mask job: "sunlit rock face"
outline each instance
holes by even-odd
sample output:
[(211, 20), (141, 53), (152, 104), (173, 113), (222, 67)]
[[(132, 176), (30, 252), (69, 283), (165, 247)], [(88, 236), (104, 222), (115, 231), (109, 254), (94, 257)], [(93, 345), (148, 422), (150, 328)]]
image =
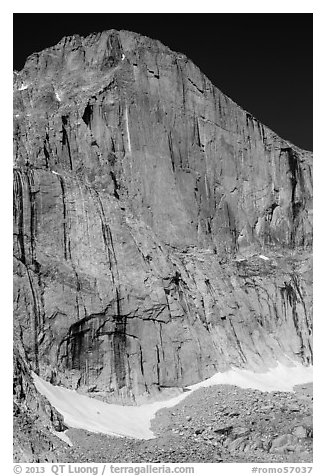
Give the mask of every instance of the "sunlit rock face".
[(231, 366), (260, 369), (288, 359), (308, 364), (312, 362), (312, 322), (310, 249), (312, 241), (312, 154), (284, 141), (218, 90), (189, 59), (154, 40), (129, 32), (112, 30), (84, 38), (77, 36), (65, 38), (55, 46), (29, 57), (22, 71), (14, 74), (14, 267), (15, 277), (14, 312), (15, 338), (20, 341), (35, 372), (54, 383), (103, 395), (108, 399), (134, 400), (146, 395), (156, 395), (167, 387), (181, 387), (197, 382)]

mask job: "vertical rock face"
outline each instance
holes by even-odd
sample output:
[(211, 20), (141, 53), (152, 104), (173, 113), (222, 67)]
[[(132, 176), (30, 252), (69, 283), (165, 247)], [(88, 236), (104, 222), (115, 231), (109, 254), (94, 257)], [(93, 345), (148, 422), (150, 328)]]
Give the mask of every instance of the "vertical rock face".
[(23, 70), (14, 74), (14, 268), (15, 272), (14, 317), (15, 333), (35, 371), (53, 382), (128, 400), (155, 393), (166, 387), (178, 387), (194, 383), (230, 366), (262, 368), (287, 358), (308, 364), (312, 361), (311, 338), (311, 270), (309, 256), (312, 240), (312, 155), (280, 138), (218, 90), (190, 60), (155, 41), (130, 32), (107, 31), (84, 38), (77, 36), (65, 38), (57, 45), (29, 57)]

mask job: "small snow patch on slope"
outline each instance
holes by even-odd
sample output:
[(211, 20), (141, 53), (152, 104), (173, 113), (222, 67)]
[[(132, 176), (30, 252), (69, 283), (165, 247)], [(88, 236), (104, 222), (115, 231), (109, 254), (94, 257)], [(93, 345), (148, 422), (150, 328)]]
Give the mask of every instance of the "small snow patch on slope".
[(259, 259), (260, 258), (264, 260), (271, 260), (269, 258), (263, 255), (259, 255)]
[(73, 446), (73, 445), (70, 439), (66, 433), (66, 431), (64, 432), (60, 432), (53, 430), (51, 430), (52, 435), (53, 434), (63, 441), (69, 445), (67, 446)]

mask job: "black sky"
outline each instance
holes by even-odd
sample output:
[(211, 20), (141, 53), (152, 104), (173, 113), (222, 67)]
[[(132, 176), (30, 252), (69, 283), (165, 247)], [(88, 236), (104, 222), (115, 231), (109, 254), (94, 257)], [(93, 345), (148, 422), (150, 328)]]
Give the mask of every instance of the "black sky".
[(18, 14), (14, 15), (14, 68), (19, 71), (23, 66), (27, 56), (34, 52), (56, 44), (64, 36), (78, 34), (84, 36), (90, 33), (111, 29), (122, 29), (134, 31), (159, 40), (173, 50), (183, 53), (193, 61), (219, 89), (282, 137), (305, 149), (312, 150), (312, 109), (313, 87), (312, 67), (313, 63), (312, 48), (312, 14), (217, 14), (114, 14), (110, 13), (88, 14)]

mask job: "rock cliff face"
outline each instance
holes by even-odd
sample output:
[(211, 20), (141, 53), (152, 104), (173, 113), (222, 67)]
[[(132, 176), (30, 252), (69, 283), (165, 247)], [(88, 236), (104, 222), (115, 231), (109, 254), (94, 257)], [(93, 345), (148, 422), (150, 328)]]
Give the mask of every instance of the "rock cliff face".
[(50, 404), (46, 399), (37, 392), (31, 376), (31, 368), (26, 358), (24, 350), (19, 343), (14, 346), (14, 376), (14, 392), (13, 396), (14, 410), (14, 417), (13, 421), (14, 433), (14, 461), (21, 462), (51, 462), (60, 460), (58, 453), (62, 450), (63, 446), (55, 436), (55, 432), (63, 432), (66, 428), (63, 422), (63, 418)]
[(109, 399), (137, 400), (146, 395), (156, 395), (166, 387), (181, 387), (203, 379), (231, 365), (261, 369), (287, 358), (308, 364), (312, 362), (311, 274), (310, 251), (312, 240), (312, 155), (283, 140), (219, 91), (190, 60), (155, 41), (130, 32), (112, 30), (83, 38), (76, 36), (65, 38), (55, 46), (29, 57), (23, 70), (14, 74), (14, 269), (15, 273), (14, 316), (15, 337), (21, 344), (34, 371), (52, 382), (91, 392)]

